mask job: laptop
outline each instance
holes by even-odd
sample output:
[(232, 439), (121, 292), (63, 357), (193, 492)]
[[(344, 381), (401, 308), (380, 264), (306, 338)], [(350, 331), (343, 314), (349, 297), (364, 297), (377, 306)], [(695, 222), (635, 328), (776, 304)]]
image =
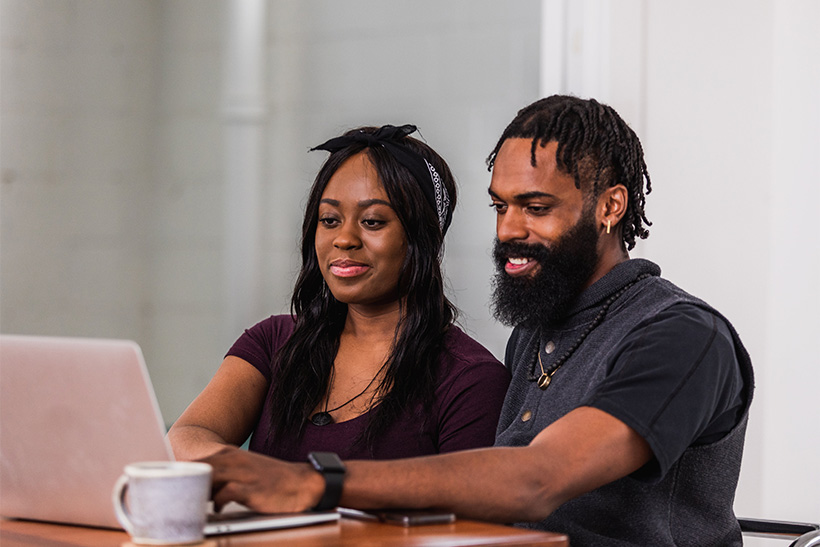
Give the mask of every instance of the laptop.
[[(154, 391), (139, 346), (133, 341), (13, 335), (0, 335), (0, 514), (4, 517), (122, 529), (115, 516), (112, 500), (113, 487), (126, 464), (138, 461), (165, 461), (173, 459)], [(336, 521), (340, 517), (335, 511), (292, 514), (265, 515), (233, 510), (230, 515), (214, 515), (206, 526), (205, 535), (285, 528)]]

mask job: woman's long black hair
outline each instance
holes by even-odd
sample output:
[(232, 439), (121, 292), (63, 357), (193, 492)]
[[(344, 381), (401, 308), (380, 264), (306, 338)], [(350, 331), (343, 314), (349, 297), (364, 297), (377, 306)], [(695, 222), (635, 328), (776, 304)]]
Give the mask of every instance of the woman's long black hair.
[[(405, 410), (429, 406), (433, 399), (440, 352), (444, 349), (444, 334), (455, 319), (456, 310), (445, 295), (440, 263), (444, 238), (436, 212), (426, 199), (419, 185), (410, 172), (382, 147), (355, 143), (331, 154), (321, 168), (310, 191), (303, 222), (301, 243), (302, 267), (296, 283), (291, 303), (291, 312), (296, 322), (293, 334), (272, 360), (272, 388), (270, 392), (271, 426), (266, 445), (300, 437), (310, 415), (325, 396), (348, 307), (334, 298), (323, 279), (315, 251), (315, 236), (318, 223), (319, 202), (331, 177), (347, 159), (364, 150), (375, 168), (392, 206), (404, 229), (407, 242), (407, 252), (399, 278), (400, 319), (382, 380), (378, 387), (363, 436), (354, 442), (364, 442), (371, 450), (375, 441)], [(456, 206), (455, 180), (445, 161), (427, 145), (411, 137), (403, 137), (399, 142), (422, 156), (437, 170), (449, 194), (451, 210)], [(372, 134), (377, 128), (364, 127), (349, 131), (346, 135), (362, 131)]]

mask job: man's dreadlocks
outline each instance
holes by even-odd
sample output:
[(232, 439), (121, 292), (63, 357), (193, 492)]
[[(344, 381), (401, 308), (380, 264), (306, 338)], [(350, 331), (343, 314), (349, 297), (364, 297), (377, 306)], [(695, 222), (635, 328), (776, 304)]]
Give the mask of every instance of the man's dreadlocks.
[(510, 138), (532, 138), (531, 163), (535, 168), (537, 146), (544, 146), (551, 141), (557, 141), (556, 163), (560, 169), (574, 177), (576, 185), (580, 190), (582, 181), (592, 183), (588, 191), (596, 199), (604, 189), (622, 183), (628, 190), (629, 198), (622, 231), (623, 242), (628, 250), (634, 248), (636, 236), (644, 240), (650, 234), (644, 225), (651, 226), (644, 213), (645, 195), (651, 192), (651, 181), (644, 161), (642, 147), (636, 134), (613, 109), (592, 99), (586, 100), (570, 96), (554, 95), (538, 101), (520, 110), (515, 118), (506, 128), (487, 160), (488, 169), (492, 169), (496, 157), (503, 143)]

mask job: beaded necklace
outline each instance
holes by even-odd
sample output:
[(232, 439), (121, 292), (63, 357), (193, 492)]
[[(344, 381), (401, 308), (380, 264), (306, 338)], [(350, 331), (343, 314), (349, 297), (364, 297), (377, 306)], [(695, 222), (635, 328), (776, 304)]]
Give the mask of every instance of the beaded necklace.
[[(550, 366), (545, 369), (542, 362), (540, 348), (538, 352), (538, 363), (542, 374), (537, 379), (537, 385), (542, 390), (546, 390), (551, 383), (552, 378), (555, 373), (573, 354), (583, 342), (588, 335), (602, 322), (611, 305), (627, 291), (627, 290), (640, 281), (651, 276), (645, 273), (639, 276), (633, 281), (629, 283), (608, 298), (604, 303), (592, 322), (560, 358), (553, 362)], [(534, 363), (533, 366), (532, 375), (534, 380), (535, 372)]]

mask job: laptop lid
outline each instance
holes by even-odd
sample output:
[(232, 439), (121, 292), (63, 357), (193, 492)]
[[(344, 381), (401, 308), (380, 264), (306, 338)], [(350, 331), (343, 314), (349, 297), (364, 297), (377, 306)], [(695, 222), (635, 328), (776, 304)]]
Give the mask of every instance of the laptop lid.
[(165, 429), (140, 348), (133, 341), (8, 335), (0, 335), (0, 516), (119, 528), (111, 499), (112, 487), (126, 464), (137, 461), (172, 459), (172, 453), (164, 435)]
[[(174, 458), (165, 436), (165, 428), (140, 347), (133, 341), (10, 335), (0, 335), (0, 516), (122, 529), (114, 513), (112, 498), (113, 486), (127, 464), (138, 461), (166, 461)], [(340, 517), (335, 511), (266, 515), (253, 513), (234, 504), (228, 512), (211, 516), (204, 532), (208, 535), (294, 527), (337, 521)]]

